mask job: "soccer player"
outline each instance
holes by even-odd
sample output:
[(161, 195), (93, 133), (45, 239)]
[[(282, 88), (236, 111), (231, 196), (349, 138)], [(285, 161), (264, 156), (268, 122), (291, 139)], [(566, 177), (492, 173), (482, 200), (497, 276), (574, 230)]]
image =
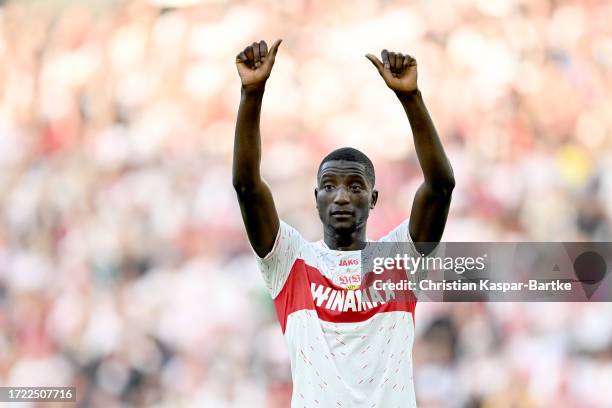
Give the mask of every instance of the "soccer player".
[[(373, 165), (366, 155), (355, 149), (343, 148), (333, 151), (322, 160), (317, 175), (317, 185), (314, 191), (316, 206), (323, 225), (323, 240), (309, 243), (293, 228), (279, 219), (270, 189), (260, 175), (261, 142), (260, 137), (260, 114), (266, 82), (270, 75), (281, 40), (277, 40), (269, 49), (264, 41), (253, 43), (238, 54), (235, 61), (242, 84), (241, 98), (236, 125), (233, 164), (233, 181), (248, 236), (267, 287), (274, 301), (278, 319), (289, 349), (293, 382), (292, 407), (416, 407), (412, 367), (412, 347), (414, 339), (414, 302), (386, 302), (382, 299), (367, 299), (361, 291), (360, 251), (365, 247), (367, 218), (378, 201)], [(445, 225), (454, 185), (453, 172), (417, 86), (417, 63), (411, 56), (382, 50), (382, 61), (370, 54), (366, 55), (403, 106), (411, 126), (418, 159), (424, 175), (424, 181), (415, 196), (410, 217), (379, 241), (385, 242), (407, 242), (415, 256), (432, 250), (426, 243), (439, 243)]]

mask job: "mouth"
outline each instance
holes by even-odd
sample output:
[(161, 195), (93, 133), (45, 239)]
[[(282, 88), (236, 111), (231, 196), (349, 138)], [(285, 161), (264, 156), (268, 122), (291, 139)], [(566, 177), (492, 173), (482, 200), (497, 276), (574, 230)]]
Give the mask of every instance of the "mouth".
[(331, 213), (332, 217), (339, 218), (348, 218), (353, 216), (353, 212), (352, 211), (344, 210), (339, 210), (335, 211), (332, 211)]

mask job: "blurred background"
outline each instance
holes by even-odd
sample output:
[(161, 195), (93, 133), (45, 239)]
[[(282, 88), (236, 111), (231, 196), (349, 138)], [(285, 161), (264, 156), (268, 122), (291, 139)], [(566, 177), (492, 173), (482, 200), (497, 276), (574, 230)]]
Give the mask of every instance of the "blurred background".
[[(0, 385), (77, 385), (80, 407), (289, 407), (291, 388), (289, 361), (281, 331), (246, 238), (231, 182), (231, 155), (240, 84), (233, 57), (254, 40), (284, 38), (265, 95), (262, 120), (263, 153), (262, 172), (272, 188), (280, 216), (312, 241), (322, 238), (313, 195), (317, 165), (331, 149), (348, 145), (364, 150), (375, 163), (380, 201), (370, 220), (368, 235), (377, 239), (409, 216), (413, 195), (422, 180), (407, 119), (400, 105), (364, 55), (386, 48), (412, 54), (418, 59), (420, 88), (454, 168), (457, 183), (444, 237), (446, 241), (609, 241), (612, 237), (612, 5), (609, 1), (519, 0), (348, 1), (278, 0), (0, 1)], [(422, 303), (416, 311), (415, 384), (420, 407), (612, 407), (612, 305), (607, 303), (532, 303), (462, 304)]]

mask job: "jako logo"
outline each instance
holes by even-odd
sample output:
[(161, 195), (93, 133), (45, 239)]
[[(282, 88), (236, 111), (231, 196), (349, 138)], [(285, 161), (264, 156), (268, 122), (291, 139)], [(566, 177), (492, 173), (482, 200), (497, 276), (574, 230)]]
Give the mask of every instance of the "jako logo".
[(359, 265), (359, 262), (361, 262), (357, 259), (342, 259), (344, 260), (340, 260), (339, 266), (346, 266)]

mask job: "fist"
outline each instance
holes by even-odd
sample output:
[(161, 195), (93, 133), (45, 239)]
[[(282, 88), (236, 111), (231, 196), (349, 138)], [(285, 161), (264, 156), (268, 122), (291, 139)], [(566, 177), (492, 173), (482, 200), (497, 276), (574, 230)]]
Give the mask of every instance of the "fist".
[(396, 92), (402, 93), (403, 92), (411, 93), (417, 90), (417, 64), (415, 59), (409, 55), (405, 54), (389, 52), (385, 49), (381, 51), (382, 62), (375, 56), (371, 54), (365, 55), (375, 66), (389, 88)]
[(278, 48), (282, 40), (278, 39), (272, 46), (269, 51), (265, 41), (255, 42), (247, 47), (236, 56), (236, 64), (243, 88), (255, 88), (264, 85), (270, 74), (273, 66)]

